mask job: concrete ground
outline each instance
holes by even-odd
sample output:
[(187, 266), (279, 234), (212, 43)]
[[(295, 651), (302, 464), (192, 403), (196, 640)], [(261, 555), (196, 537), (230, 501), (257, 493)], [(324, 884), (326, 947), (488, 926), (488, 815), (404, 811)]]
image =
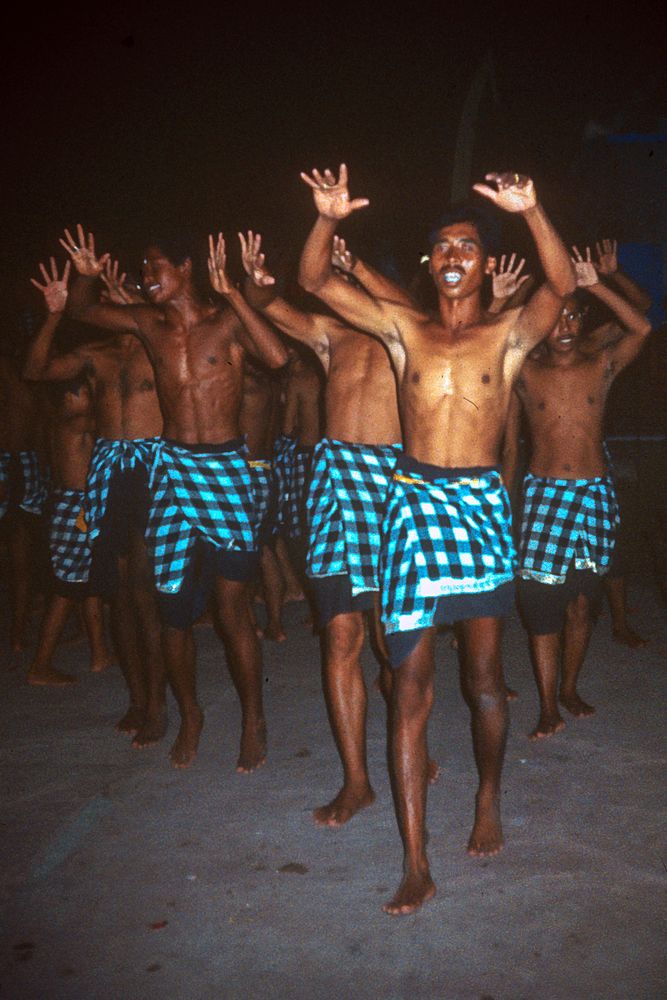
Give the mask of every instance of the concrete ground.
[(24, 670), (0, 671), (4, 713), (2, 732), (2, 963), (0, 995), (4, 1000), (240, 1000), (338, 998), (342, 1000), (657, 1000), (665, 995), (664, 893), (664, 694), (667, 659), (667, 615), (650, 580), (638, 576), (630, 584), (634, 626), (651, 638), (648, 648), (632, 652), (612, 642), (608, 615), (599, 620), (580, 689), (599, 711), (591, 720), (571, 721), (559, 736), (535, 745), (525, 738), (538, 713), (524, 635), (516, 618), (509, 621), (503, 646), (508, 682), (517, 689), (502, 785), (506, 849), (495, 860), (472, 860), (465, 854), (476, 782), (466, 708), (459, 693), (456, 659), (446, 635), (438, 639), (437, 697), (430, 728), (430, 750), (442, 766), (442, 777), (429, 793), (430, 860), (438, 891), (434, 900), (410, 917), (390, 918), (379, 909), (398, 884), (402, 857), (385, 764), (385, 704), (372, 686), (376, 665), (367, 651), (364, 661), (369, 688), (369, 764), (378, 802), (339, 831), (316, 829), (309, 814), (339, 787), (340, 773), (321, 694), (317, 641), (302, 627), (303, 605), (288, 606), (288, 642), (264, 647), (266, 708), (270, 732), (270, 761), (258, 773), (242, 777), (234, 772), (239, 732), (239, 708), (213, 628), (198, 627), (200, 694), (207, 718), (199, 758), (188, 772), (173, 771), (165, 757), (177, 726), (172, 701), (168, 741), (153, 749), (135, 750), (113, 728), (126, 703), (117, 666), (100, 676), (88, 673), (86, 643), (60, 647), (57, 664), (81, 677), (75, 689), (35, 689), (26, 685)]

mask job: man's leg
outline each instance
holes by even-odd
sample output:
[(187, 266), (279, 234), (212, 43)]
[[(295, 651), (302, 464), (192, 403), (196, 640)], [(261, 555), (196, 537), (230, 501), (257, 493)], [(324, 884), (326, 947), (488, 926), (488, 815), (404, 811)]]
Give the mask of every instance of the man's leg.
[(414, 650), (395, 672), (393, 681), (390, 722), (390, 755), (394, 796), (398, 822), (404, 848), (404, 875), (396, 894), (383, 908), (388, 914), (397, 915), (413, 912), (436, 893), (431, 877), (426, 852), (426, 830), (425, 825), (428, 776), (427, 725), (433, 702), (434, 642), (434, 630), (430, 629), (424, 632)]
[(266, 726), (263, 710), (263, 685), (260, 644), (250, 615), (248, 584), (217, 577), (215, 585), (219, 619), (229, 670), (240, 700), (242, 715), (242, 730), (239, 756), (236, 769), (240, 773), (251, 772), (266, 762)]
[(604, 579), (604, 587), (610, 611), (612, 622), (612, 635), (614, 640), (633, 649), (647, 645), (648, 640), (641, 638), (630, 626), (627, 619), (627, 592), (625, 575), (609, 573)]
[(146, 711), (146, 695), (143, 673), (142, 653), (139, 647), (135, 616), (134, 598), (128, 556), (118, 557), (118, 586), (111, 604), (111, 624), (121, 670), (128, 689), (130, 702), (128, 710), (115, 726), (121, 732), (134, 735), (144, 723)]
[(325, 626), (322, 644), (322, 682), (331, 727), (343, 767), (343, 787), (331, 802), (313, 811), (316, 824), (333, 827), (345, 824), (357, 811), (373, 803), (375, 796), (368, 779), (366, 756), (366, 725), (367, 695), (360, 660), (364, 637), (363, 615), (361, 611), (338, 614)]
[(95, 672), (102, 672), (112, 663), (112, 657), (107, 645), (104, 626), (103, 602), (100, 596), (90, 596), (83, 599), (82, 604), (82, 613), (91, 652), (91, 658), (90, 671)]
[(262, 545), (260, 559), (261, 576), (267, 616), (267, 623), (262, 632), (262, 637), (273, 641), (281, 642), (287, 638), (282, 623), (282, 609), (285, 597), (286, 587), (280, 564), (274, 552), (268, 545)]
[(203, 713), (197, 701), (196, 686), (196, 650), (192, 627), (185, 629), (164, 626), (162, 630), (162, 640), (165, 663), (170, 684), (179, 708), (181, 720), (179, 732), (170, 752), (170, 758), (173, 765), (178, 768), (188, 768), (192, 763), (196, 756), (204, 718)]
[(55, 593), (51, 599), (41, 623), (38, 645), (34, 660), (29, 669), (27, 677), (29, 685), (56, 685), (60, 686), (74, 683), (78, 680), (75, 676), (59, 671), (53, 667), (51, 663), (60, 635), (73, 604), (73, 599)]
[(479, 777), (479, 786), (476, 798), (475, 822), (468, 844), (468, 853), (475, 856), (495, 855), (502, 849), (503, 839), (500, 815), (500, 782), (508, 725), (508, 713), (500, 651), (502, 631), (502, 619), (485, 617), (467, 620), (463, 623), (464, 645), (463, 672), (463, 692), (470, 709), (473, 746)]
[(551, 634), (529, 635), (529, 641), (532, 665), (540, 702), (540, 715), (535, 729), (529, 733), (529, 739), (536, 740), (552, 736), (564, 728), (565, 724), (558, 710), (557, 695), (558, 677), (561, 654), (561, 641), (560, 632)]
[(588, 646), (592, 629), (589, 598), (581, 594), (568, 603), (566, 614), (561, 682), (559, 693), (559, 702), (572, 714), (578, 718), (594, 715), (595, 709), (581, 699), (577, 691), (577, 682)]
[(166, 704), (166, 675), (161, 643), (161, 629), (153, 576), (144, 539), (139, 532), (132, 532), (129, 558), (134, 610), (134, 627), (142, 653), (143, 668), (142, 677), (145, 717), (132, 742), (132, 746), (137, 748), (153, 745), (164, 737), (167, 725)]

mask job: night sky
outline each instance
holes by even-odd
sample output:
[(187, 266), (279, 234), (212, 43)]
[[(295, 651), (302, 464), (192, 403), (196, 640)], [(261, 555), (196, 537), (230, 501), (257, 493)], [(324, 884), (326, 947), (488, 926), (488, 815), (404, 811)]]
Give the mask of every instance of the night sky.
[(269, 250), (289, 257), (296, 253), (313, 218), (311, 197), (299, 178), (299, 170), (348, 162), (352, 194), (370, 197), (372, 206), (347, 226), (347, 236), (373, 257), (390, 245), (402, 267), (419, 253), (430, 222), (449, 199), (454, 144), (463, 104), (477, 65), (490, 52), (495, 66), (495, 95), (487, 93), (482, 103), (473, 168), (477, 180), (487, 168), (530, 171), (557, 221), (570, 226), (575, 202), (568, 173), (588, 121), (651, 130), (664, 115), (664, 34), (657, 5), (607, 14), (554, 12), (499, 5), (442, 5), (436, 14), (405, 3), (398, 14), (386, 6), (272, 8), (219, 6), (205, 17), (197, 4), (163, 4), (135, 10), (120, 5), (90, 8), (65, 5), (42, 18), (26, 6), (21, 28), (6, 37), (4, 58), (5, 252), (2, 268), (7, 302), (35, 302), (28, 280), (38, 261), (59, 250), (57, 236), (79, 220), (96, 233), (99, 251), (108, 249), (132, 265), (146, 237), (180, 225), (198, 238), (220, 227), (231, 237), (241, 226), (263, 231)]

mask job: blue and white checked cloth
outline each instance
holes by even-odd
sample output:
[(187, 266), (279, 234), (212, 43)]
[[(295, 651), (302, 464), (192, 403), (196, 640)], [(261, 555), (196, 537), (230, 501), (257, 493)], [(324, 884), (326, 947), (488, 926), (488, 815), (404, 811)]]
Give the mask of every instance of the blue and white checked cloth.
[(84, 490), (53, 489), (50, 499), (51, 515), (49, 533), (49, 546), (52, 566), (55, 574), (59, 579), (69, 583), (84, 583), (88, 581), (92, 558), (89, 534), (84, 512), (85, 494)]

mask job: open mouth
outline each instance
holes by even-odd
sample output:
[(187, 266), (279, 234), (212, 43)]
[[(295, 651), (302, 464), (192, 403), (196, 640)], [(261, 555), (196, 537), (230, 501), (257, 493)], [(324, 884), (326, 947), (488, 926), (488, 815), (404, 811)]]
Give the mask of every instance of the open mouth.
[(161, 288), (160, 284), (155, 283), (147, 286), (146, 290), (148, 295), (154, 294), (160, 290)]
[(461, 281), (463, 277), (463, 272), (456, 269), (445, 269), (440, 273), (445, 284), (452, 287), (458, 285)]

